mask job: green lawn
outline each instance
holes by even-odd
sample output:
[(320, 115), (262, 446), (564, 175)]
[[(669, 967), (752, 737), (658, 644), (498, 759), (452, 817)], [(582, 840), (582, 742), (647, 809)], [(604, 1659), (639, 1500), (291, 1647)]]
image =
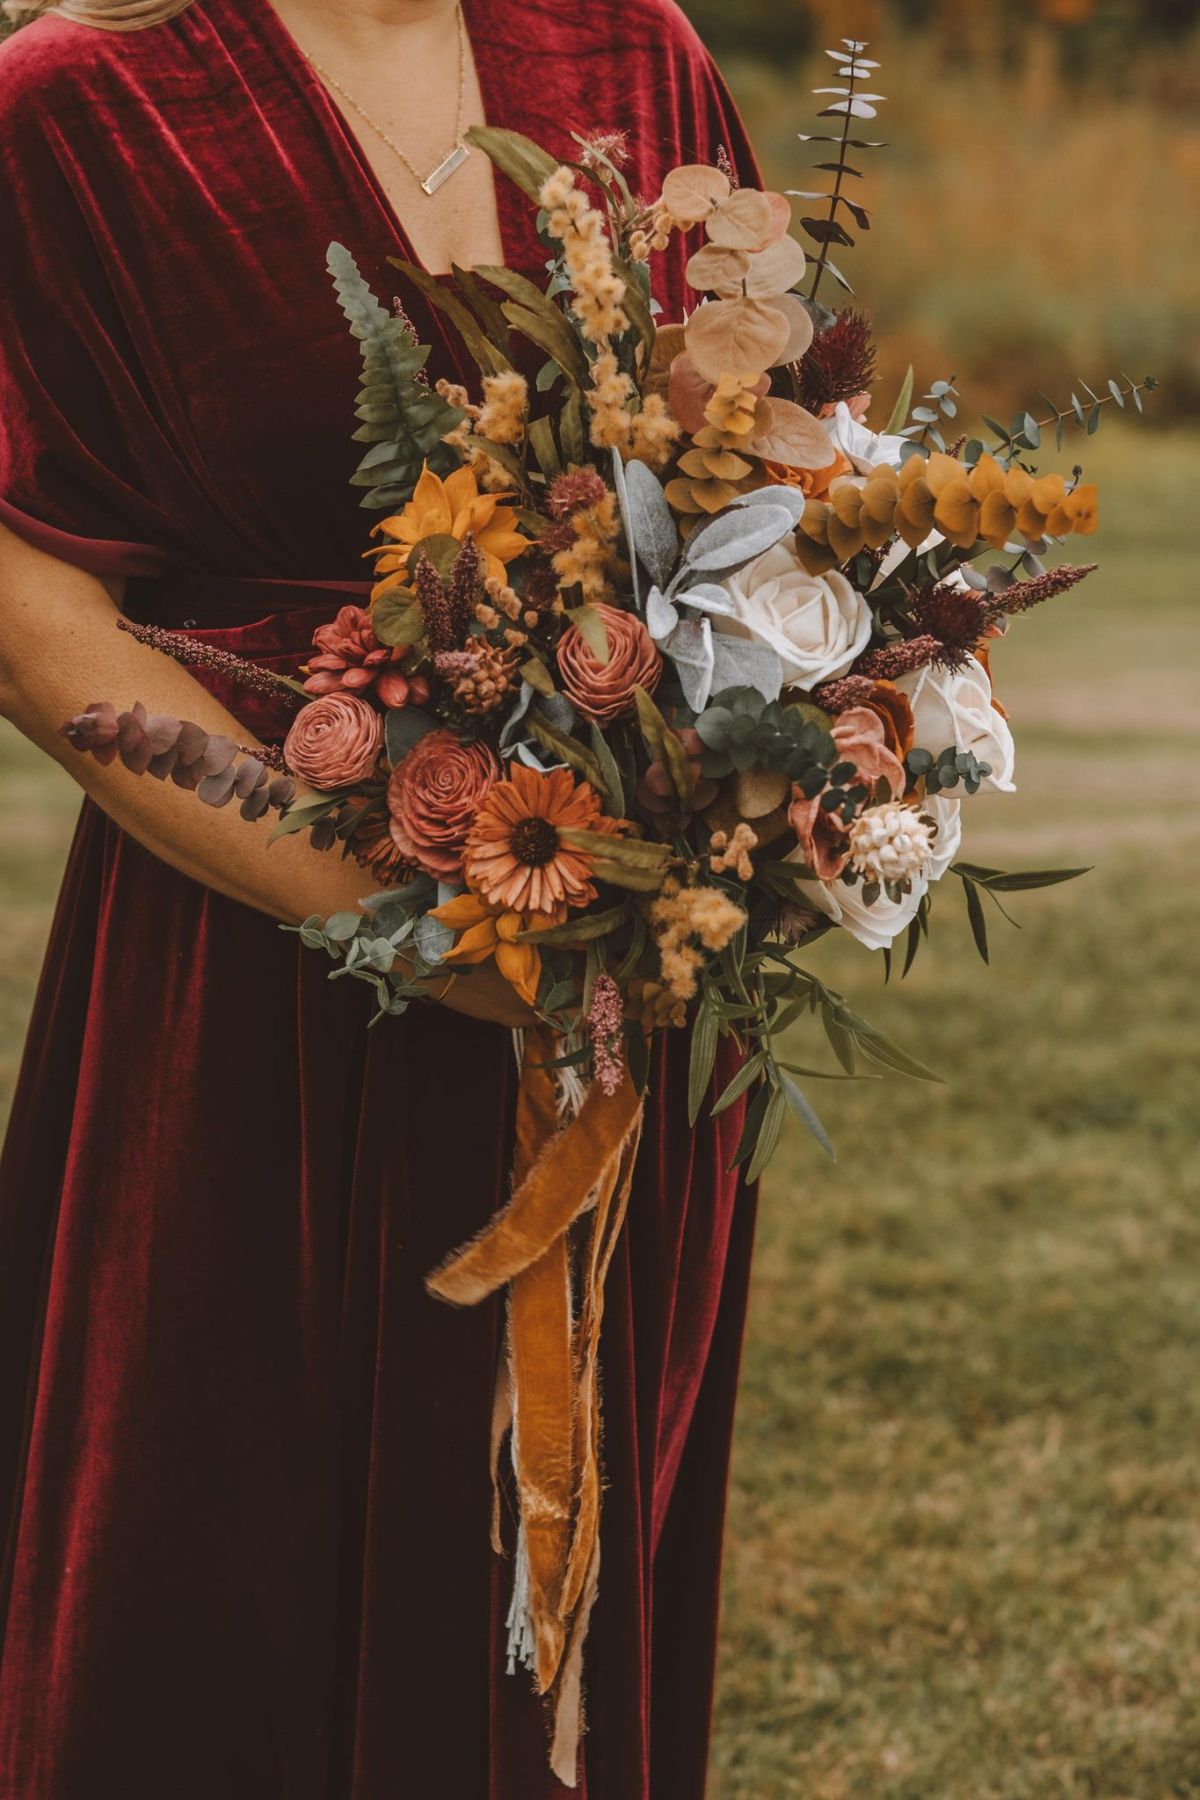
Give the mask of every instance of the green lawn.
[[(940, 1089), (907, 1083), (813, 1084), (811, 1091), (842, 1152), (834, 1167), (796, 1130), (767, 1180), (736, 1455), (713, 1793), (715, 1800), (1047, 1800), (1062, 1795), (1124, 1800), (1200, 1795), (1200, 1611), (1195, 1600), (1200, 1534), (1200, 1222), (1197, 1211), (1195, 859), (1198, 819), (1195, 605), (1186, 570), (1200, 443), (1179, 434), (1106, 429), (1086, 450), (1102, 486), (1101, 575), (1019, 624), (994, 661), (1018, 740), (1020, 794), (972, 804), (965, 856), (1005, 866), (1095, 864), (1085, 881), (1016, 898), (1019, 933), (995, 916), (991, 970), (974, 957), (956, 882), (939, 891), (933, 937), (906, 983), (883, 989), (878, 958), (828, 939), (813, 953), (823, 975), (950, 1081)], [(0, 1079), (8, 1090), (75, 801), (66, 779), (5, 732), (0, 738), (3, 930), (0, 936)], [(802, 1036), (802, 1061), (822, 1052)]]

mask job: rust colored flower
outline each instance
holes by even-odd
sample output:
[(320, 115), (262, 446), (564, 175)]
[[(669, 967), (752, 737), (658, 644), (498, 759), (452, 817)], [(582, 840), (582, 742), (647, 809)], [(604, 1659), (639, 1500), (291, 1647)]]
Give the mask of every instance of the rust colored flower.
[(770, 461), (764, 463), (764, 468), (771, 484), (796, 488), (809, 498), (827, 499), (831, 482), (852, 472), (852, 465), (840, 450), (834, 448), (833, 459), (820, 469), (801, 468)]
[(635, 687), (640, 686), (651, 693), (657, 686), (662, 674), (662, 659), (645, 625), (631, 613), (601, 602), (594, 609), (604, 621), (608, 639), (609, 657), (607, 664), (598, 660), (575, 624), (568, 625), (558, 643), (557, 657), (564, 693), (585, 717), (604, 725), (636, 709)]
[(327, 791), (353, 786), (371, 775), (383, 746), (383, 722), (380, 713), (359, 695), (339, 691), (318, 697), (300, 711), (284, 743), (284, 756), (289, 769), (316, 788)]
[(499, 493), (481, 493), (475, 473), (465, 466), (454, 471), (444, 480), (426, 467), (411, 498), (400, 513), (382, 520), (372, 531), (389, 539), (369, 553), (378, 557), (376, 572), (381, 577), (394, 575), (398, 585), (407, 580), (409, 556), (419, 541), (430, 536), (453, 536), (462, 542), (470, 533), (484, 561), (486, 573), (504, 579), (505, 566), (530, 548), (529, 540), (515, 529), (518, 515), (513, 508), (499, 504), (506, 496)]
[(387, 793), (392, 837), (402, 856), (435, 879), (454, 880), (461, 876), (464, 844), (480, 804), (502, 774), (495, 753), (485, 743), (462, 743), (453, 731), (436, 729), (422, 737), (392, 772)]
[(406, 861), (391, 835), (389, 819), (386, 814), (372, 813), (358, 825), (349, 841), (349, 847), (359, 865), (370, 870), (373, 877), (380, 885), (389, 885), (413, 872), (413, 866)]
[(407, 646), (382, 646), (374, 635), (369, 611), (353, 604), (342, 607), (333, 621), (316, 629), (313, 642), (319, 654), (310, 659), (306, 669), (305, 691), (316, 697), (339, 691), (372, 692), (383, 705), (390, 707), (406, 705), (410, 700), (409, 681), (396, 667), (408, 654)]
[(620, 824), (602, 815), (598, 795), (587, 781), (577, 781), (568, 768), (541, 772), (513, 762), (506, 778), (493, 785), (478, 807), (466, 841), (462, 864), (464, 881), (490, 908), (545, 915), (554, 923), (564, 922), (570, 909), (583, 907), (596, 896), (590, 855), (563, 842), (564, 828), (616, 834)]
[(821, 881), (833, 881), (840, 874), (849, 856), (849, 835), (838, 814), (821, 808), (820, 798), (806, 799), (799, 787), (794, 785), (792, 802), (788, 811), (788, 819), (797, 839), (798, 852), (791, 855), (788, 860), (801, 860)]

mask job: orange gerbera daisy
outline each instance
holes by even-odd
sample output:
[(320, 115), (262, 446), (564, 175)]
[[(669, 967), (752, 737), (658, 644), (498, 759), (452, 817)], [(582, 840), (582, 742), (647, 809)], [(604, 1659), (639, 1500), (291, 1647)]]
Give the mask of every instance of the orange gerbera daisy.
[(406, 580), (409, 554), (422, 539), (434, 535), (447, 535), (462, 540), (470, 533), (483, 558), (487, 574), (504, 581), (506, 565), (529, 549), (529, 540), (514, 529), (519, 515), (515, 509), (499, 504), (507, 495), (480, 492), (474, 471), (462, 466), (443, 479), (425, 467), (409, 502), (402, 511), (383, 520), (373, 528), (372, 536), (381, 533), (395, 541), (367, 552), (378, 557), (377, 575), (395, 574), (399, 582)]
[(554, 922), (550, 917), (490, 908), (479, 895), (467, 891), (432, 911), (431, 916), (462, 934), (443, 960), (447, 964), (477, 964), (494, 957), (498, 970), (527, 1004), (535, 1006), (541, 971), (541, 959), (536, 946), (530, 941), (517, 941), (520, 932), (546, 927)]
[(542, 772), (514, 762), (505, 780), (495, 783), (481, 802), (467, 837), (462, 860), (465, 884), (493, 908), (546, 915), (552, 923), (564, 922), (570, 909), (582, 908), (597, 895), (591, 877), (592, 862), (588, 853), (565, 844), (559, 834), (564, 827), (613, 834), (620, 830), (619, 822), (603, 816), (595, 788), (565, 768)]

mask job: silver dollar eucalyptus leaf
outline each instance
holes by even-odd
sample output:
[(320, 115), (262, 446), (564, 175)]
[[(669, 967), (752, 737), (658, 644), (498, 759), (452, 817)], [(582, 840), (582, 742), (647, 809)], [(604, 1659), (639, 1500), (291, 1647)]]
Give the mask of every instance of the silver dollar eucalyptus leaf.
[(680, 623), (663, 646), (676, 668), (686, 702), (696, 712), (703, 710), (713, 689), (714, 651), (711, 625), (707, 617), (699, 620), (685, 620)]
[(427, 963), (439, 963), (453, 944), (454, 934), (453, 928), (425, 913), (417, 922), (414, 937), (417, 948)]

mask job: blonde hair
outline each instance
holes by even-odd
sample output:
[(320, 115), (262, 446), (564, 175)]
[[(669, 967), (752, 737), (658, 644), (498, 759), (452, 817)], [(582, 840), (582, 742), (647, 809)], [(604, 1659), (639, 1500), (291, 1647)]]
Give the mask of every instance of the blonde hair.
[(132, 31), (167, 20), (186, 10), (193, 0), (1, 0), (0, 9), (14, 25), (21, 25), (43, 14), (56, 13), (73, 21), (112, 31)]

